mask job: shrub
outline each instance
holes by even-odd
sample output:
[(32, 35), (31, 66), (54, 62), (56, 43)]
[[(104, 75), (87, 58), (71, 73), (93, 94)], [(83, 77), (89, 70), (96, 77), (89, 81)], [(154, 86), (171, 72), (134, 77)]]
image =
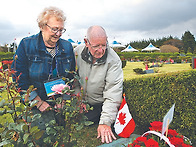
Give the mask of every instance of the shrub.
[(7, 59), (13, 59), (13, 57), (14, 53), (12, 52), (5, 52), (7, 53), (3, 52), (0, 52), (0, 61)]
[(152, 62), (156, 62), (156, 59), (154, 58), (150, 58), (152, 59), (147, 60), (152, 63)]
[(170, 45), (162, 45), (160, 48), (161, 52), (163, 53), (167, 53), (172, 52), (170, 53), (179, 52), (179, 49), (177, 47)]
[[(63, 100), (63, 97), (56, 98), (52, 96), (47, 101), (53, 102), (54, 106), (55, 107), (51, 106), (46, 110), (54, 112), (59, 118), (57, 123), (54, 119), (47, 123), (45, 123), (46, 129), (42, 130), (36, 126), (33, 125), (33, 122), (40, 118), (42, 114), (33, 114), (31, 110), (38, 104), (36, 100), (30, 103), (29, 102), (29, 97), (31, 92), (35, 90), (32, 85), (27, 91), (22, 90), (17, 87), (20, 76), (15, 77), (15, 82), (12, 82), (9, 77), (13, 74), (15, 74), (14, 70), (10, 68), (12, 61), (4, 61), (4, 64), (8, 64), (8, 69), (3, 70), (0, 66), (0, 81), (6, 84), (0, 87), (0, 92), (6, 91), (8, 96), (4, 96), (2, 101), (0, 101), (0, 116), (3, 116), (9, 114), (11, 115), (12, 123), (0, 124), (1, 129), (0, 134), (0, 146), (8, 145), (13, 146), (36, 146), (40, 145), (45, 146), (72, 146), (76, 145), (77, 141), (77, 133), (74, 134), (74, 131), (80, 131), (84, 126), (88, 126), (92, 124), (92, 122), (88, 121), (84, 113), (91, 109), (89, 105), (83, 99), (86, 95), (85, 90), (84, 92), (82, 87), (80, 96), (79, 92), (76, 96), (68, 85), (79, 78), (75, 72), (70, 72), (74, 75), (74, 79), (70, 80), (66, 78), (61, 79), (67, 81), (62, 90), (61, 88), (61, 93), (67, 93), (71, 96), (69, 100)], [(23, 92), (26, 94), (20, 95), (19, 93)], [(69, 72), (68, 70), (64, 72)]]
[(132, 115), (137, 125), (145, 131), (148, 129), (148, 124), (153, 121), (162, 121), (164, 116), (171, 106), (175, 103), (175, 108), (174, 117), (173, 121), (170, 126), (175, 129), (180, 133), (186, 136), (194, 143), (196, 143), (196, 135), (195, 137), (196, 125), (195, 123), (196, 119), (196, 113), (192, 110), (196, 110), (196, 92), (195, 94), (196, 88), (196, 71), (191, 71), (189, 72), (185, 72), (162, 76), (158, 77), (154, 77), (138, 79), (133, 79), (128, 81), (124, 81), (124, 91), (127, 96), (127, 102), (129, 106)]
[(177, 63), (181, 63), (181, 59), (176, 59), (175, 62)]

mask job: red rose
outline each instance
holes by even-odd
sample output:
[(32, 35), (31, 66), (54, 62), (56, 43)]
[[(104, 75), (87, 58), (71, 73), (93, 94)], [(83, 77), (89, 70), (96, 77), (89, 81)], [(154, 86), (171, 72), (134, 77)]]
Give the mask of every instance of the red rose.
[(147, 140), (145, 143), (146, 147), (159, 147), (158, 141), (157, 143), (155, 140), (151, 139)]
[(170, 138), (172, 137), (168, 137), (171, 143), (176, 146), (183, 144), (183, 142), (184, 142), (182, 138), (174, 137)]
[(168, 131), (168, 136), (175, 137), (179, 134), (174, 130), (170, 129)]
[(149, 124), (153, 127), (149, 127), (150, 130), (161, 131), (162, 129), (162, 125), (163, 123), (159, 121), (155, 121)]
[(145, 137), (138, 137), (136, 140), (139, 142), (146, 142), (147, 140), (147, 138)]

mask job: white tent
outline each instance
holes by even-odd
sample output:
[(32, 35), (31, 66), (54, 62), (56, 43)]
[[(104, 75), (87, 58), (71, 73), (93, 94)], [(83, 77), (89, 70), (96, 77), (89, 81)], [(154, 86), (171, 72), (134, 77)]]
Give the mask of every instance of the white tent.
[(110, 43), (110, 47), (115, 48), (125, 48), (125, 46), (121, 44), (116, 41), (113, 41), (111, 45)]
[(126, 49), (125, 49), (120, 52), (132, 52), (137, 51), (138, 53), (138, 50), (133, 48), (133, 47), (129, 45)]
[(156, 46), (151, 45), (153, 44), (151, 42), (147, 47), (141, 50), (142, 51), (152, 51), (150, 52), (155, 51), (159, 51), (161, 49), (154, 47)]
[(73, 48), (77, 46), (78, 46), (78, 44), (74, 42), (70, 37), (68, 40), (71, 44), (72, 44)]

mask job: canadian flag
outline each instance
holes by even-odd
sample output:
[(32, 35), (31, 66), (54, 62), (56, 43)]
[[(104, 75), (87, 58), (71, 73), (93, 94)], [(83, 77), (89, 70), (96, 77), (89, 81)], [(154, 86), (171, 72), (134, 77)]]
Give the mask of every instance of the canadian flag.
[(125, 95), (123, 93), (123, 99), (118, 113), (117, 116), (114, 126), (116, 134), (118, 134), (118, 136), (126, 138), (130, 137), (130, 136), (133, 132), (135, 128), (135, 123), (129, 111), (129, 109), (125, 99)]

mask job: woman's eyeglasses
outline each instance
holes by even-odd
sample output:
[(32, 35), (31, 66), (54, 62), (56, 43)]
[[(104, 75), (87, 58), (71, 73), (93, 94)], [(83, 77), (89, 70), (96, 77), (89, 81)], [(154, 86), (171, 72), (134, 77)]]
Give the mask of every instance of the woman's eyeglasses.
[(47, 24), (45, 25), (48, 26), (51, 30), (51, 32), (55, 33), (55, 34), (59, 32), (59, 33), (63, 33), (67, 30), (65, 28), (61, 29), (55, 28), (53, 28)]

